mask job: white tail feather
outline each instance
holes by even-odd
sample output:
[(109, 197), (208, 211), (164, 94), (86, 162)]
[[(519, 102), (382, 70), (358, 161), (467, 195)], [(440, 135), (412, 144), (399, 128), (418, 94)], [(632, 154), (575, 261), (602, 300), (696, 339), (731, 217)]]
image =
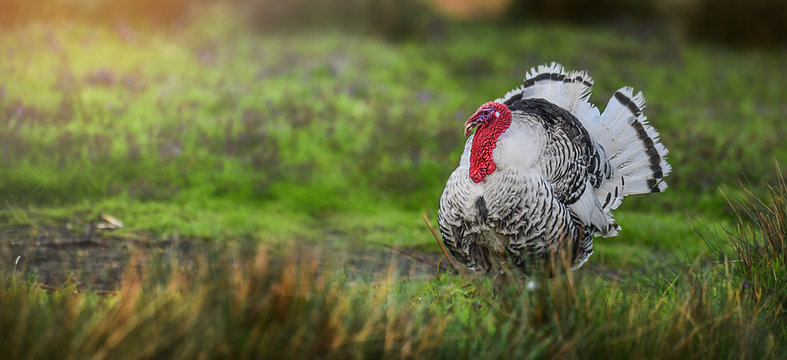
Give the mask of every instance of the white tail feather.
[(611, 212), (621, 204), (623, 198), (628, 195), (664, 191), (668, 185), (662, 180), (672, 169), (665, 159), (668, 152), (665, 146), (660, 143), (658, 132), (648, 124), (647, 119), (643, 112), (645, 99), (641, 92), (634, 94), (631, 87), (620, 88), (609, 101), (602, 115), (589, 100), (593, 79), (584, 71), (567, 72), (560, 64), (554, 62), (529, 70), (523, 84), (495, 101), (509, 105), (518, 99), (543, 98), (569, 111), (581, 122), (597, 145), (603, 148), (613, 172), (594, 192), (608, 218), (612, 222)]
[(597, 121), (599, 116), (599, 110), (588, 101), (593, 83), (592, 78), (584, 71), (566, 72), (560, 64), (554, 62), (549, 65), (542, 65), (537, 68), (532, 68), (526, 75), (523, 85), (509, 92), (502, 98), (496, 99), (496, 102), (505, 103), (516, 98), (542, 98), (571, 112), (581, 120)]
[[(605, 210), (612, 210), (618, 207), (625, 196), (666, 190), (667, 184), (662, 180), (672, 170), (665, 158), (668, 152), (665, 146), (660, 143), (658, 132), (648, 124), (647, 119), (643, 112), (645, 98), (640, 91), (635, 95), (631, 87), (620, 88), (613, 96), (601, 116), (598, 125), (589, 127), (588, 131), (597, 143), (604, 147), (610, 164), (614, 171), (612, 178), (602, 184), (595, 192), (604, 205)], [(604, 204), (608, 194), (612, 194), (610, 201)]]

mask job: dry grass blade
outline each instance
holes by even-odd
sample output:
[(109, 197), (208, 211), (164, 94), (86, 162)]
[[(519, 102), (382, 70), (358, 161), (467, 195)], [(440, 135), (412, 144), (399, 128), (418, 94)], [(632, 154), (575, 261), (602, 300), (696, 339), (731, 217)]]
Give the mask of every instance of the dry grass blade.
[(436, 231), (434, 227), (431, 223), (426, 213), (422, 213), (422, 216), (425, 222), (442, 251), (443, 254), (448, 261), (454, 271), (458, 273), (462, 273), (459, 268), (455, 265), (443, 243), (440, 240), (439, 236)]
[(386, 244), (384, 246), (395, 252), (410, 258), (421, 263), (431, 267), (435, 267), (438, 265), (433, 264), (427, 260), (421, 257), (411, 253), (403, 249)]

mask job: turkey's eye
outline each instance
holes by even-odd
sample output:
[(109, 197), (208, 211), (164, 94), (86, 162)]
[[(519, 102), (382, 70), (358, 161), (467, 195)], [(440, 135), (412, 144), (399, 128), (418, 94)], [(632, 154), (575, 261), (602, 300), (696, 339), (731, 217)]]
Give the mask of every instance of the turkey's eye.
[(489, 115), (490, 111), (489, 109), (484, 109), (483, 111), (483, 115)]

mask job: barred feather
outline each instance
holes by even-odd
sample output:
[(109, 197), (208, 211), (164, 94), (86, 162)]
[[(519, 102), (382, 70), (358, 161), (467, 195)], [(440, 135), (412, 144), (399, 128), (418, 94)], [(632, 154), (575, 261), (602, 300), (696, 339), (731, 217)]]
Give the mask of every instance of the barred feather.
[(644, 96), (640, 91), (635, 95), (631, 87), (624, 87), (615, 92), (604, 111), (597, 126), (589, 126), (588, 130), (597, 142), (604, 147), (610, 164), (615, 174), (595, 192), (600, 199), (610, 197), (611, 201), (605, 203), (605, 210), (614, 210), (621, 204), (623, 197), (630, 195), (664, 191), (668, 186), (663, 180), (671, 171), (671, 166), (666, 162), (667, 149), (660, 141), (658, 132), (648, 124), (644, 111)]
[(450, 177), (440, 201), (439, 223), (445, 244), (454, 256), (471, 269), (490, 273), (513, 266), (526, 273), (554, 252), (566, 248), (573, 249), (573, 269), (579, 268), (593, 252), (593, 235), (614, 236), (620, 228), (614, 221), (612, 213), (627, 195), (664, 191), (667, 185), (663, 180), (672, 170), (666, 161), (667, 149), (660, 141), (658, 132), (648, 123), (644, 113), (644, 96), (629, 87), (620, 88), (609, 101), (603, 114), (589, 101), (593, 80), (585, 71), (567, 72), (560, 64), (552, 63), (531, 69), (520, 86), (495, 101), (511, 109), (511, 125), (498, 138), (494, 150), (495, 170), (479, 183), (470, 180), (468, 173), (472, 136), (468, 139), (459, 166)]

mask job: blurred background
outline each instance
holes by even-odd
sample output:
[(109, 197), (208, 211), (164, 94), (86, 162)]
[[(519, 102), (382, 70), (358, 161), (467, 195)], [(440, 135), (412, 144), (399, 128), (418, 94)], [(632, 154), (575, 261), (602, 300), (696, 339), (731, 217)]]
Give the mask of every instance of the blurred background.
[(770, 46), (785, 44), (787, 5), (777, 0), (753, 0), (745, 3), (729, 0), (604, 0), (600, 1), (580, 0), (539, 1), (527, 0), (378, 0), (295, 0), (284, 3), (266, 0), (175, 0), (164, 3), (151, 0), (51, 0), (3, 0), (0, 22), (4, 27), (14, 27), (37, 21), (85, 21), (93, 24), (169, 26), (186, 23), (210, 6), (219, 4), (232, 9), (233, 22), (238, 21), (256, 29), (296, 31), (312, 28), (337, 27), (366, 34), (376, 34), (391, 38), (417, 38), (433, 35), (442, 23), (456, 21), (485, 21), (498, 24), (513, 24), (562, 22), (570, 24), (612, 26), (626, 23), (653, 28), (668, 28), (693, 39), (709, 40), (726, 44)]
[[(596, 81), (591, 101), (602, 108), (616, 89), (628, 84), (645, 93), (649, 120), (661, 133), (674, 170), (667, 193), (626, 200), (617, 218), (625, 230), (620, 237), (599, 243), (593, 263), (600, 267), (623, 267), (635, 258), (675, 252), (695, 257), (704, 252), (691, 227), (721, 227), (734, 217), (719, 189), (735, 196), (739, 180), (760, 192), (777, 179), (777, 163), (787, 160), (785, 116), (787, 112), (787, 1), (671, 0), (560, 0), (556, 1), (476, 0), (325, 0), (319, 1), (225, 0), (0, 0), (0, 216), (4, 267), (11, 268), (16, 254), (24, 254), (20, 264), (45, 274), (53, 257), (72, 272), (88, 259), (123, 263), (124, 254), (101, 258), (92, 245), (100, 244), (105, 252), (184, 240), (230, 241), (243, 239), (265, 244), (327, 243), (342, 249), (395, 246), (435, 255), (438, 251), (419, 214), (434, 217), (445, 180), (457, 164), (463, 143), (462, 124), (478, 106), (518, 85), (529, 68), (556, 60), (569, 69), (587, 69)], [(98, 230), (107, 213), (125, 225), (110, 234)], [(52, 254), (68, 250), (69, 261)]]

